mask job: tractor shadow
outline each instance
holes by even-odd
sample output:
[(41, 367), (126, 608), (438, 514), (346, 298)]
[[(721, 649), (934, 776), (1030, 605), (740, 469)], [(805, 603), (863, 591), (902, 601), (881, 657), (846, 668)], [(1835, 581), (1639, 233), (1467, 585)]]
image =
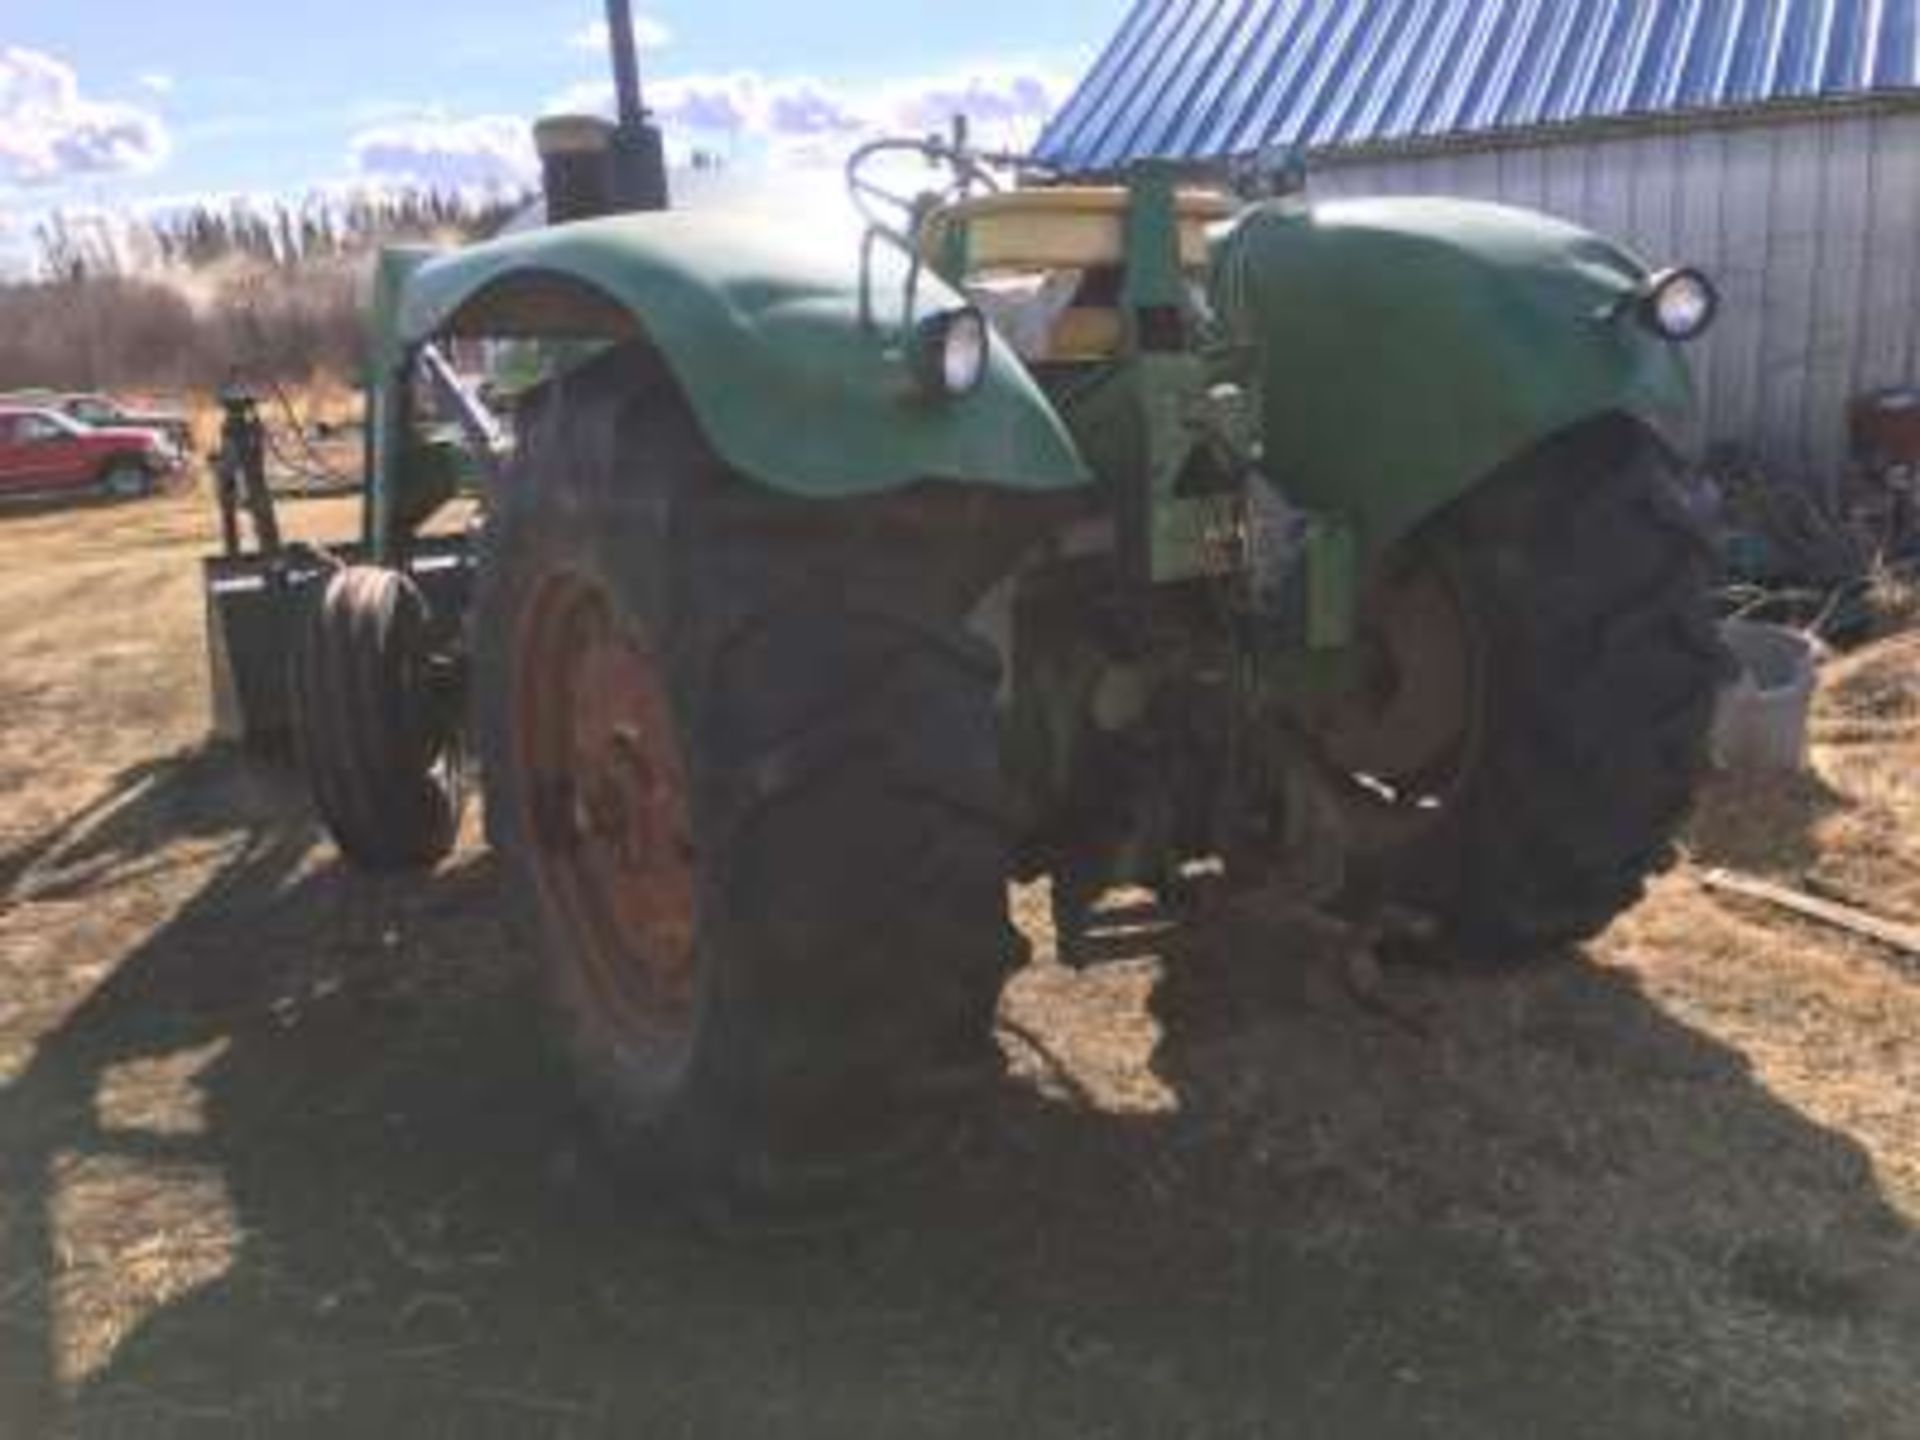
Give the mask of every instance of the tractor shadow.
[[(238, 825), (250, 846), (256, 836), (272, 835), (298, 808), (297, 790), (285, 773), (249, 764), (239, 753), (224, 746), (211, 745), (137, 763), (119, 772), (92, 799), (30, 837), (0, 851), (0, 906), (96, 894), (103, 888), (139, 883), (178, 861), (161, 853), (184, 842), (205, 841), (233, 835)], [(314, 832), (295, 823), (287, 826), (287, 843), (311, 844)], [(239, 863), (243, 872), (252, 864), (250, 848)]]
[[(1581, 961), (1502, 981), (1392, 974), (1379, 1004), (1357, 1004), (1330, 961), (1286, 953), (1287, 936), (1259, 926), (1079, 977), (1042, 965), (1010, 1001), (1027, 1058), (948, 1157), (845, 1229), (800, 1241), (714, 1244), (646, 1195), (613, 1195), (586, 1155), (565, 1081), (545, 1058), (489, 859), (469, 856), (428, 883), (351, 876), (320, 851), (296, 804), (217, 757), (190, 761), (144, 800), (91, 817), (72, 842), (114, 853), (211, 822), (226, 785), (253, 796), (234, 848), (202, 889), (117, 963), (0, 1094), (0, 1432), (25, 1435), (1166, 1435), (1735, 1435), (1861, 1433), (1857, 1416), (1806, 1405), (1769, 1410), (1710, 1372), (1688, 1385), (1656, 1357), (1666, 1336), (1724, 1313), (1829, 1348), (1863, 1327), (1913, 1324), (1886, 1296), (1914, 1294), (1912, 1233), (1881, 1197), (1862, 1152), (1769, 1096), (1739, 1056), (1665, 1015), (1621, 973)], [(140, 1238), (73, 1209), (62, 1188), (93, 1166), (132, 1166), (155, 1191), (190, 1173), (214, 1176), (229, 1196), (237, 1247), (226, 1271), (133, 1317), (101, 1365), (69, 1385), (60, 1379), (61, 1316), (77, 1274), (116, 1274)], [(104, 1078), (133, 1062), (213, 1048), (190, 1082), (199, 1124), (141, 1130), (101, 1120)], [(1753, 1192), (1756, 1156), (1816, 1215), (1779, 1234)], [(1108, 987), (1158, 968), (1158, 984), (1107, 1031)], [(39, 876), (80, 873), (57, 845), (27, 867)], [(1099, 1079), (1135, 1074), (1152, 1094), (1135, 1104)], [(1026, 1075), (1033, 1067), (1094, 1075), (1078, 1086)]]

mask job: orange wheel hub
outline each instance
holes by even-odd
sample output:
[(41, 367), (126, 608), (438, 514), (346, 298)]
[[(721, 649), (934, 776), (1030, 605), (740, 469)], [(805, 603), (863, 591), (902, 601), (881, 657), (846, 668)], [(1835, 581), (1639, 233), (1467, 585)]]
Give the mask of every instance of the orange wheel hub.
[(567, 574), (547, 579), (528, 608), (517, 653), (515, 711), (522, 805), (543, 905), (561, 932), (559, 951), (574, 987), (593, 1012), (627, 1036), (672, 1039), (691, 1028), (697, 967), (695, 867), (685, 773), (657, 658), (647, 644), (623, 623), (607, 589), (587, 576)]

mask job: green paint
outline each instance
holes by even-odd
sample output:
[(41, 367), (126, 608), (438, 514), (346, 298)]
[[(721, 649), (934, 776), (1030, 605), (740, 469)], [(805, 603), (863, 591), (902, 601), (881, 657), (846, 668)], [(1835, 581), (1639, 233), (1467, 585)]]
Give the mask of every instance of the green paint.
[(1549, 435), (1612, 411), (1634, 416), (1671, 440), (1684, 432), (1692, 410), (1691, 388), (1680, 353), (1627, 318), (1597, 318), (1643, 282), (1648, 271), (1634, 257), (1586, 231), (1532, 212), (1464, 201), (1402, 199), (1260, 206), (1245, 213), (1216, 246), (1212, 300), (1233, 335), (1254, 347), (1268, 473), (1299, 506), (1354, 518), (1360, 559), (1368, 564), (1413, 526)]
[(1358, 552), (1353, 527), (1340, 517), (1323, 513), (1309, 517), (1306, 544), (1307, 624), (1306, 644), (1311, 651), (1341, 650), (1351, 645), (1356, 629), (1359, 591)]
[(1226, 575), (1236, 555), (1234, 496), (1230, 494), (1193, 498), (1178, 493), (1181, 479), (1202, 446), (1223, 452), (1222, 466), (1230, 476), (1248, 463), (1255, 427), (1247, 395), (1216, 396), (1213, 385), (1221, 377), (1215, 356), (1194, 343), (1201, 326), (1180, 261), (1175, 169), (1148, 161), (1131, 169), (1125, 216), (1126, 260), (1119, 296), (1124, 338), (1120, 354), (1108, 362), (1089, 364), (1061, 389), (1060, 411), (1087, 462), (1106, 488), (1116, 512), (1123, 568), (1128, 575), (1151, 585)]
[[(408, 425), (400, 370), (416, 344), (441, 333), (601, 343), (642, 335), (659, 347), (721, 457), (767, 486), (819, 500), (867, 495), (924, 480), (969, 481), (1029, 492), (1080, 487), (1098, 476), (1120, 510), (1130, 570), (1160, 584), (1219, 572), (1223, 502), (1174, 493), (1193, 451), (1235, 430), (1209, 406), (1218, 382), (1241, 380), (1259, 444), (1227, 447), (1259, 464), (1317, 526), (1310, 554), (1314, 644), (1340, 644), (1363, 571), (1413, 526), (1551, 434), (1611, 411), (1634, 416), (1670, 438), (1686, 428), (1692, 395), (1679, 353), (1625, 317), (1602, 319), (1646, 280), (1646, 267), (1608, 241), (1542, 215), (1456, 200), (1276, 201), (1249, 209), (1216, 241), (1208, 317), (1194, 313), (1179, 259), (1176, 171), (1149, 162), (1129, 174), (1125, 353), (1071, 381), (1056, 411), (1005, 344), (995, 345), (987, 383), (961, 401), (930, 400), (913, 386), (903, 360), (900, 306), (905, 262), (884, 248), (876, 257), (874, 325), (861, 324), (857, 246), (819, 242), (766, 221), (701, 212), (626, 216), (530, 232), (448, 254), (396, 249), (383, 255), (375, 293), (377, 394), (372, 427), (376, 537), (411, 507), (395, 498)], [(963, 302), (944, 280), (922, 273), (920, 312)]]
[[(898, 302), (906, 264), (883, 248), (875, 265), (876, 326), (860, 325), (857, 247), (826, 245), (769, 221), (707, 213), (676, 212), (588, 221), (518, 235), (439, 256), (410, 273), (394, 333), (401, 348), (443, 333), (619, 339), (638, 332), (659, 348), (721, 458), (769, 487), (817, 499), (853, 498), (925, 480), (978, 482), (1012, 490), (1047, 491), (1082, 485), (1089, 478), (1071, 440), (1018, 358), (996, 344), (985, 384), (961, 400), (931, 400), (914, 388), (902, 359)], [(920, 279), (920, 313), (965, 302), (947, 284), (924, 272)]]
[(1198, 448), (1225, 433), (1208, 400), (1209, 364), (1194, 342), (1198, 326), (1181, 261), (1178, 209), (1178, 169), (1149, 159), (1130, 167), (1125, 225), (1125, 269), (1122, 292), (1128, 358), (1124, 363), (1141, 422), (1146, 548), (1143, 574), (1149, 583), (1158, 584), (1229, 574), (1237, 558), (1232, 497), (1187, 498), (1178, 493), (1179, 482)]
[(365, 380), (369, 503), (363, 507), (363, 540), (379, 563), (397, 563), (399, 538), (410, 530), (404, 518), (428, 507), (425, 490), (418, 498), (409, 493), (407, 454), (412, 441), (407, 386), (408, 348), (400, 334), (400, 314), (409, 278), (436, 253), (429, 248), (415, 246), (384, 246), (377, 260), (370, 318), (373, 340), (370, 370)]
[(951, 285), (958, 286), (968, 272), (970, 264), (969, 256), (971, 227), (962, 223), (943, 226), (936, 263), (937, 274)]
[(1206, 502), (1182, 498), (1175, 493), (1178, 482), (1199, 441), (1194, 413), (1204, 396), (1204, 371), (1197, 357), (1185, 353), (1139, 354), (1129, 365), (1129, 377), (1141, 415), (1147, 549), (1144, 577), (1154, 584), (1221, 574), (1231, 571), (1231, 535), (1218, 533), (1222, 523), (1231, 519), (1231, 502), (1220, 497)]
[(1125, 223), (1126, 270), (1122, 300), (1132, 325), (1137, 326), (1142, 310), (1187, 310), (1186, 284), (1181, 266), (1177, 193), (1178, 171), (1165, 163), (1148, 160), (1137, 163), (1127, 172), (1128, 196)]

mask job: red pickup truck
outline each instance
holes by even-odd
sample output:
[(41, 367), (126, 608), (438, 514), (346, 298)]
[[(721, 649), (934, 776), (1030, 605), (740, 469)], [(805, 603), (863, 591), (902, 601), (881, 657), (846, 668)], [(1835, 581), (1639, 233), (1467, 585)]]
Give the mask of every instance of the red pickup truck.
[(165, 438), (151, 430), (120, 427), (91, 427), (49, 408), (0, 407), (0, 496), (39, 495), (86, 491), (128, 498), (149, 493), (161, 475), (180, 462)]

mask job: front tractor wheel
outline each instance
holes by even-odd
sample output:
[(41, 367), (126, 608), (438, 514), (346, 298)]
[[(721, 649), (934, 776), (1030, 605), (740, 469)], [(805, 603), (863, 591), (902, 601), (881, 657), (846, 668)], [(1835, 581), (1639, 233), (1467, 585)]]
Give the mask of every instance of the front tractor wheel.
[(687, 1187), (702, 1206), (780, 1212), (815, 1204), (934, 1133), (941, 1100), (998, 1067), (992, 1025), (998, 992), (1016, 951), (1005, 908), (1005, 828), (993, 706), (998, 658), (963, 628), (976, 597), (1013, 558), (990, 503), (957, 488), (829, 505), (782, 498), (725, 469), (658, 364), (634, 347), (607, 354), (530, 406), (519, 458), (489, 507), (476, 605), (476, 713), (489, 831), (510, 871), (556, 1029), (616, 1162), (632, 1174)]
[(457, 683), (449, 664), (432, 650), (430, 608), (418, 585), (404, 572), (370, 564), (338, 568), (309, 599), (289, 662), (289, 703), (295, 754), (320, 817), (344, 857), (357, 868), (376, 873), (427, 870), (449, 855), (457, 839), (464, 789), (460, 751)]
[(1370, 916), (1389, 908), (1425, 918), (1443, 953), (1468, 962), (1511, 962), (1546, 955), (1593, 936), (1641, 896), (1646, 879), (1672, 862), (1672, 844), (1702, 772), (1721, 657), (1710, 621), (1708, 554), (1674, 495), (1667, 461), (1646, 436), (1624, 423), (1586, 429), (1551, 443), (1484, 486), (1407, 543), (1373, 588), (1363, 613), (1366, 679), (1316, 726), (1319, 753), (1342, 798), (1349, 855), (1344, 910)]

